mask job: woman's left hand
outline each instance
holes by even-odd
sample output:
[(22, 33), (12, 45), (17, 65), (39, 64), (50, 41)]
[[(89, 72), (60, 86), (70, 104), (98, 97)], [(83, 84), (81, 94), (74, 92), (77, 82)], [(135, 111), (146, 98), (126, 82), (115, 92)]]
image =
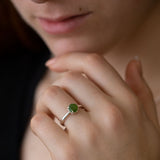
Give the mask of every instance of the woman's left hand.
[[(53, 60), (48, 63), (49, 68), (53, 71), (58, 72), (64, 72), (60, 79), (56, 80), (51, 88), (50, 87), (41, 100), (41, 104), (37, 105), (37, 112), (31, 121), (31, 126), (33, 131), (47, 147), (51, 155), (52, 159), (59, 160), (160, 160), (160, 154), (159, 150), (160, 146), (160, 132), (156, 110), (156, 107), (151, 92), (142, 75), (142, 73), (140, 61), (132, 60), (128, 65), (126, 71), (126, 81), (124, 81), (111, 65), (101, 56), (97, 54), (77, 53), (71, 53), (56, 58), (53, 63)], [(70, 103), (77, 103), (82, 105), (87, 110), (80, 109), (77, 114), (70, 115), (65, 121), (66, 130), (61, 129), (53, 120), (50, 113), (51, 113), (60, 120), (67, 111), (66, 108)]]

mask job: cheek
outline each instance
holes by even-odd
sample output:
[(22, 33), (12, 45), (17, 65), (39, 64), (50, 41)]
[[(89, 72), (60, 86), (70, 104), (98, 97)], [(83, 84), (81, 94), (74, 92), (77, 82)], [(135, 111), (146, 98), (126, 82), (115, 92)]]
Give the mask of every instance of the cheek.
[(23, 0), (11, 0), (11, 2), (19, 12), (20, 8), (23, 8), (25, 1)]
[(33, 11), (32, 10), (33, 6), (33, 2), (30, 1), (32, 0), (11, 0), (11, 1), (13, 5), (17, 11), (21, 16), (24, 20), (24, 22), (25, 20), (28, 24), (32, 16)]

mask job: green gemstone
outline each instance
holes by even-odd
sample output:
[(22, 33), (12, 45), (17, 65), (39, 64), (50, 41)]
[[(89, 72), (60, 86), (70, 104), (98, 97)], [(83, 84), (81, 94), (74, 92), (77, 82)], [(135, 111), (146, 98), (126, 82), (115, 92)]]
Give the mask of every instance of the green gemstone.
[(75, 104), (70, 104), (68, 108), (70, 112), (77, 112), (78, 110), (78, 106)]

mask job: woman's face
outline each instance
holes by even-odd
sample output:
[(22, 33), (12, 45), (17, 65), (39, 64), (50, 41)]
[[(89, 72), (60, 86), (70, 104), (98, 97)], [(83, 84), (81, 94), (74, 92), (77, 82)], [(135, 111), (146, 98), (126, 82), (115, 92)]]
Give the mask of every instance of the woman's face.
[[(135, 29), (140, 23), (149, 10), (150, 10), (157, 0), (46, 0), (42, 3), (37, 3), (31, 0), (11, 0), (14, 5), (23, 18), (41, 37), (45, 42), (49, 48), (56, 56), (70, 52), (93, 52), (104, 53), (108, 49), (123, 39)], [(63, 19), (67, 17), (73, 16), (77, 16), (77, 18), (72, 19), (62, 22), (62, 18)]]

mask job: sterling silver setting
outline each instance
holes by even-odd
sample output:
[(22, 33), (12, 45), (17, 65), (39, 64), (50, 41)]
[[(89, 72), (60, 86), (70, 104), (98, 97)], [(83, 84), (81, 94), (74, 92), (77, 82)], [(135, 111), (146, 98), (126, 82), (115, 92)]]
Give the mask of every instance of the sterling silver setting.
[(77, 107), (77, 111), (71, 111), (69, 107), (71, 105), (72, 105), (71, 103), (67, 108), (68, 111), (67, 112), (62, 118), (61, 121), (61, 123), (63, 126), (66, 119), (69, 115), (74, 114), (78, 112), (79, 108), (83, 108), (82, 105), (72, 104), (75, 105), (77, 105), (78, 109)]

